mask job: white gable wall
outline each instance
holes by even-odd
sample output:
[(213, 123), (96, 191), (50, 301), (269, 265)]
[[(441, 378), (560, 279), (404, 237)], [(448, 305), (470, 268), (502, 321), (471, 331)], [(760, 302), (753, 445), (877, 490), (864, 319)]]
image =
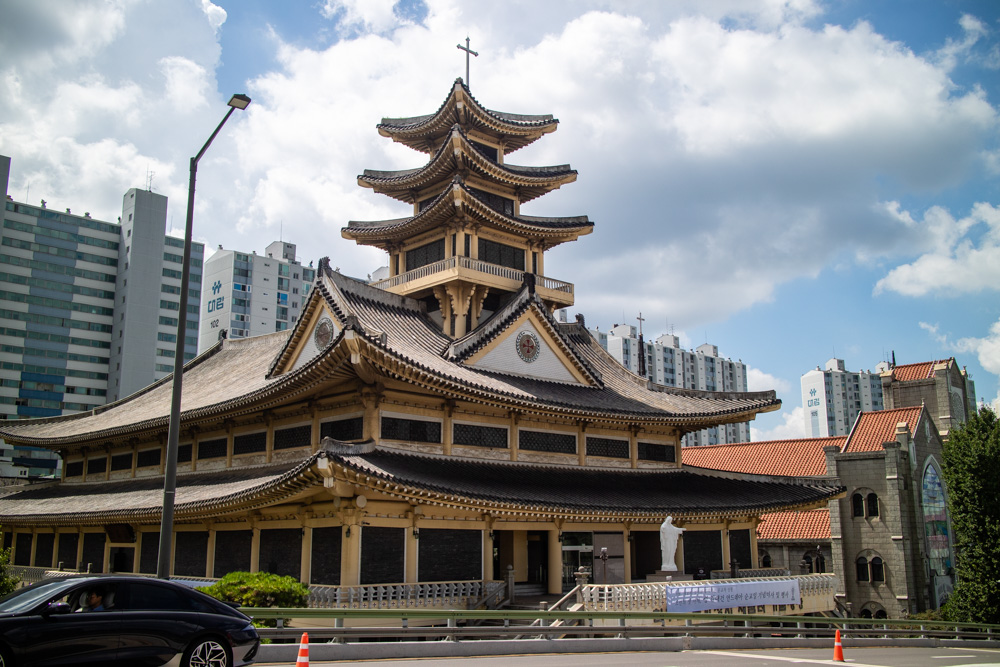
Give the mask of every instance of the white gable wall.
[[(472, 366), (481, 369), (522, 376), (575, 384), (581, 384), (565, 365), (556, 352), (549, 347), (544, 336), (543, 337), (529, 320), (516, 329), (510, 330), (505, 338), (476, 363)], [(532, 332), (540, 342), (539, 354), (533, 362), (525, 362), (519, 355), (517, 349), (517, 335), (523, 331)]]

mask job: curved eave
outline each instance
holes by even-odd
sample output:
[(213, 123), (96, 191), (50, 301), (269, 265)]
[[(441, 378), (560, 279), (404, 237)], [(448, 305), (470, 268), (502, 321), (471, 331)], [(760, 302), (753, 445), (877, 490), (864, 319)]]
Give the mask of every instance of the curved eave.
[(382, 374), (444, 395), (449, 398), (509, 409), (520, 409), (535, 413), (574, 419), (593, 419), (613, 423), (658, 425), (678, 428), (685, 433), (720, 424), (753, 420), (757, 414), (781, 409), (781, 401), (773, 396), (749, 404), (707, 411), (674, 413), (651, 406), (644, 411), (623, 410), (607, 411), (594, 408), (581, 408), (579, 404), (547, 400), (534, 400), (530, 397), (488, 388), (449, 377), (401, 355), (380, 342), (361, 336), (361, 349), (367, 361)]
[(383, 118), (381, 123), (376, 126), (379, 134), (421, 152), (430, 154), (456, 122), (469, 129), (473, 129), (502, 141), (504, 145), (504, 152), (508, 154), (532, 143), (544, 135), (557, 130), (558, 120), (549, 115), (539, 115), (531, 116), (493, 111), (482, 106), (469, 92), (468, 88), (458, 79), (455, 83), (450, 94), (434, 114), (403, 118)]
[[(562, 518), (569, 521), (596, 522), (618, 522), (631, 519), (639, 521), (661, 520), (665, 512), (671, 512), (675, 518), (687, 520), (757, 516), (770, 512), (806, 510), (826, 506), (829, 500), (843, 495), (843, 489), (835, 486), (788, 483), (785, 488), (801, 488), (797, 498), (760, 500), (740, 504), (722, 505), (704, 509), (663, 506), (647, 507), (638, 498), (633, 507), (609, 508), (597, 498), (589, 500), (582, 497), (574, 503), (550, 499), (529, 498), (524, 501), (508, 498), (502, 499), (482, 497), (457, 489), (428, 484), (367, 469), (351, 457), (335, 457), (336, 476), (343, 482), (415, 504), (437, 506), (453, 509), (480, 511), (494, 516), (520, 520)], [(672, 475), (684, 475), (681, 470), (647, 470), (608, 471), (637, 480), (653, 476), (668, 478)], [(544, 469), (556, 476), (592, 475), (596, 471), (569, 467), (548, 466)], [(511, 468), (521, 467), (526, 471), (535, 464), (512, 463)], [(603, 485), (603, 491), (615, 491)], [(589, 491), (586, 495), (597, 496), (593, 491)]]
[[(320, 354), (305, 367), (281, 377), (265, 387), (230, 400), (182, 412), (180, 416), (181, 427), (185, 428), (203, 421), (217, 419), (221, 416), (235, 417), (286, 403), (316, 386), (337, 376), (339, 372), (348, 362), (349, 354), (343, 346), (333, 345), (329, 354)], [(103, 429), (64, 436), (44, 437), (33, 437), (11, 432), (0, 433), (8, 443), (55, 448), (72, 445), (77, 447), (90, 445), (96, 442), (120, 441), (152, 432), (165, 431), (170, 423), (168, 414), (107, 429)], [(91, 417), (90, 412), (72, 416), (80, 419)], [(335, 343), (343, 337), (343, 330)]]
[(533, 167), (506, 165), (494, 161), (484, 155), (474, 147), (460, 130), (453, 128), (450, 141), (446, 141), (427, 164), (421, 168), (395, 171), (367, 170), (356, 179), (360, 185), (403, 202), (412, 204), (427, 190), (444, 181), (449, 180), (457, 173), (474, 172), (483, 179), (504, 188), (514, 189), (516, 198), (522, 203), (532, 200), (576, 180), (578, 173), (568, 165)]
[(364, 244), (385, 247), (402, 241), (424, 231), (437, 228), (446, 223), (462, 212), (481, 223), (518, 235), (544, 241), (551, 247), (577, 238), (592, 231), (594, 225), (584, 216), (561, 218), (528, 218), (508, 216), (488, 206), (462, 184), (455, 182), (421, 212), (411, 217), (374, 223), (352, 222), (341, 231), (343, 237)]
[[(155, 523), (162, 517), (162, 477), (153, 478), (114, 481), (91, 484), (59, 484), (48, 486), (73, 509), (44, 513), (0, 514), (3, 525), (88, 525), (118, 523)], [(254, 484), (252, 479), (242, 488), (216, 496), (186, 499), (187, 495), (196, 496), (204, 493), (204, 486), (199, 486), (198, 481), (220, 477), (220, 471), (178, 476), (177, 499), (174, 508), (175, 520), (181, 521), (240, 514), (287, 501), (290, 497), (322, 484), (322, 477), (314, 468), (318, 454), (313, 454), (286, 472)], [(86, 499), (93, 496), (113, 499), (116, 506), (108, 509), (88, 510)], [(18, 501), (16, 492), (9, 502), (31, 503), (30, 497)]]

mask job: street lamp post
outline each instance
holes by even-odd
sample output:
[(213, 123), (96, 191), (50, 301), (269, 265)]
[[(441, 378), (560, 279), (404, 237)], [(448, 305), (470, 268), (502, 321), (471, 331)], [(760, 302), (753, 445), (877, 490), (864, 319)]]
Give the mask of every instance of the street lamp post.
[(245, 110), (252, 100), (247, 95), (234, 94), (228, 104), (230, 108), (220, 123), (196, 156), (190, 159), (190, 171), (180, 296), (173, 376), (171, 406), (164, 477), (163, 506), (161, 521), (157, 573), (158, 578), (169, 579), (172, 544), (177, 461), (178, 456), (181, 402), (189, 286), (195, 187), (198, 163), (235, 109)]

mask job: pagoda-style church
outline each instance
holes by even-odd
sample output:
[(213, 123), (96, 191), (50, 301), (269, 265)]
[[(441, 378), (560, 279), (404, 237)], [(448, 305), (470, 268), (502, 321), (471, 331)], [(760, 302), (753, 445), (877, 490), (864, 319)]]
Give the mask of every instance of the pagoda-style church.
[[(558, 322), (552, 312), (574, 304), (573, 284), (545, 275), (545, 252), (593, 230), (588, 217), (536, 217), (522, 214), (522, 205), (577, 178), (570, 166), (528, 167), (508, 163), (509, 155), (558, 128), (554, 117), (503, 113), (482, 107), (459, 78), (436, 113), (381, 121), (378, 132), (430, 157), (422, 167), (400, 171), (364, 171), (359, 184), (412, 205), (412, 214), (402, 219), (349, 223), (342, 236), (383, 249), (389, 254), (389, 277), (370, 284), (339, 274), (324, 260), (295, 329), (242, 340), (223, 340), (185, 366), (172, 571), (177, 576), (218, 577), (235, 570), (271, 570), (309, 583), (343, 587), (385, 583), (496, 580), (511, 568), (515, 579), (554, 593), (573, 583), (572, 572), (606, 548), (605, 571), (593, 570), (598, 583), (640, 582), (661, 568), (659, 528), (667, 514), (684, 530), (675, 558), (681, 572), (758, 566), (755, 530), (762, 513), (823, 507), (843, 491), (832, 478), (790, 479), (683, 467), (680, 454), (681, 436), (706, 427), (749, 420), (780, 405), (773, 392), (705, 392), (657, 386), (626, 370), (603, 350), (580, 321)], [(0, 520), (17, 566), (155, 573), (172, 379), (167, 378), (116, 403), (73, 416), (3, 423), (0, 436), (11, 443), (52, 448), (64, 457), (64, 479), (17, 490), (0, 497)]]

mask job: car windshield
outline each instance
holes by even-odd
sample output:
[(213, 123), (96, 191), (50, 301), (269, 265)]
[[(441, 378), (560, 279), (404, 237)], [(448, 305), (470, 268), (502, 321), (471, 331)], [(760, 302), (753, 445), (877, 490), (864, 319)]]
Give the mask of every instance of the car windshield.
[(0, 613), (15, 613), (24, 611), (36, 605), (42, 600), (59, 597), (64, 590), (69, 588), (75, 584), (64, 580), (59, 580), (17, 590), (0, 600)]

